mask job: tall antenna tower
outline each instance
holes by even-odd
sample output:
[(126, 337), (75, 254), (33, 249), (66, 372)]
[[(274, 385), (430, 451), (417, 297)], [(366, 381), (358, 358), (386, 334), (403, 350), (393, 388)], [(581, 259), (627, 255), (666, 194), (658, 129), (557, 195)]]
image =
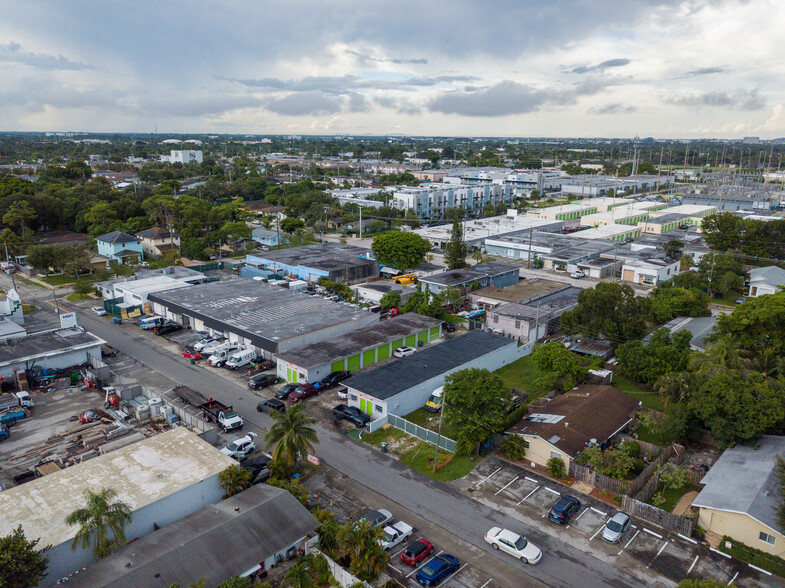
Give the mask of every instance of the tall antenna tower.
[(637, 170), (638, 164), (637, 160), (638, 154), (638, 148), (639, 136), (636, 134), (634, 141), (634, 149), (632, 166), (631, 173), (631, 177), (637, 176)]

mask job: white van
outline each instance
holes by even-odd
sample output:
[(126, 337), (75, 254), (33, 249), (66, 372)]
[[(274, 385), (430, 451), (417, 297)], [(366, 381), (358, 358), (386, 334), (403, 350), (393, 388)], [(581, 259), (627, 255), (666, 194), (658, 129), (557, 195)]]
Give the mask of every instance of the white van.
[(140, 319), (139, 324), (140, 327), (145, 330), (149, 330), (154, 328), (165, 323), (165, 318), (158, 316), (147, 316)]
[(257, 357), (255, 351), (251, 350), (240, 350), (231, 354), (227, 359), (225, 366), (229, 369), (236, 369), (250, 364)]
[[(208, 359), (208, 364), (214, 367), (222, 367), (234, 353), (238, 352), (239, 346), (235, 344), (231, 344), (225, 347), (222, 346), (214, 350)], [(244, 351), (244, 349), (240, 349), (240, 351)]]

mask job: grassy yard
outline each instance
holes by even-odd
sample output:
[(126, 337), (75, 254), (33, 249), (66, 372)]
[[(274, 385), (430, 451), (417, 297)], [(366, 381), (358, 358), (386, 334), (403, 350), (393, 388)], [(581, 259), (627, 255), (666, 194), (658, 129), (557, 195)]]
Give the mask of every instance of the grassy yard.
[(38, 306), (32, 305), (23, 304), (22, 309), (23, 307), (23, 314), (26, 315), (38, 310)]
[(653, 391), (647, 386), (630, 380), (620, 375), (614, 374), (613, 379), (613, 385), (630, 396), (641, 402), (644, 406), (661, 412), (665, 412), (665, 406), (659, 394)]
[[(401, 462), (414, 469), (438, 481), (448, 481), (460, 478), (468, 474), (483, 458), (477, 457), (456, 455), (444, 466), (432, 472), (435, 446), (422, 442), (402, 456)], [(439, 451), (439, 458), (440, 462), (450, 456), (447, 452)]]
[(80, 301), (90, 300), (94, 299), (92, 296), (88, 295), (84, 295), (76, 293), (74, 293), (67, 296), (66, 299), (69, 301), (75, 302)]
[(683, 495), (689, 492), (694, 491), (700, 492), (702, 488), (697, 485), (687, 484), (684, 486), (677, 489), (671, 488), (665, 491), (664, 496), (665, 502), (661, 504), (656, 504), (651, 497), (647, 502), (670, 513), (675, 507)]
[(550, 390), (537, 389), (533, 386), (532, 382), (536, 379), (549, 373), (539, 369), (534, 363), (532, 355), (528, 355), (520, 359), (497, 370), (495, 373), (501, 377), (506, 385), (511, 388), (515, 388), (529, 392), (529, 399), (530, 401), (546, 394)]
[(723, 296), (717, 298), (713, 297), (708, 300), (710, 304), (724, 305), (725, 306), (734, 307), (738, 306), (735, 301), (742, 295), (741, 293), (732, 291)]
[[(438, 431), (439, 417), (439, 413), (434, 413), (426, 411), (424, 407), (422, 407), (402, 417), (413, 423), (434, 431)], [(442, 434), (447, 438), (455, 440), (457, 439), (458, 431), (445, 424), (442, 430)]]
[(21, 276), (16, 276), (15, 279), (24, 283), (30, 286), (36, 287), (39, 288), (46, 288), (43, 285), (35, 281), (30, 280)]
[(366, 433), (362, 435), (362, 441), (378, 447), (382, 441), (389, 443), (393, 441), (407, 436), (405, 432), (395, 428), (384, 430), (380, 428), (372, 433)]
[(55, 275), (48, 276), (41, 278), (43, 281), (52, 286), (58, 286), (75, 283), (76, 279), (72, 276), (63, 274)]

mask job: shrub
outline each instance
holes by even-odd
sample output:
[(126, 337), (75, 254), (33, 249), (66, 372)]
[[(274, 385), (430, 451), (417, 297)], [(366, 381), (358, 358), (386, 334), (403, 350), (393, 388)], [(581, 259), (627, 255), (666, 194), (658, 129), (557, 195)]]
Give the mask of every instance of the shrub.
[(566, 478), (567, 476), (565, 469), (564, 461), (558, 457), (552, 457), (548, 460), (546, 468), (549, 475), (555, 478), (562, 479)]
[(525, 456), (526, 452), (525, 442), (523, 438), (518, 435), (512, 434), (514, 435), (506, 435), (503, 440), (502, 447), (505, 454), (508, 458), (514, 461), (517, 461), (521, 459)]
[(519, 422), (528, 414), (528, 409), (527, 405), (522, 405), (511, 412), (506, 416), (504, 422), (502, 431), (505, 431)]
[(640, 458), (641, 454), (641, 447), (639, 443), (634, 441), (629, 441), (621, 444), (621, 448), (625, 453), (631, 457), (636, 459)]

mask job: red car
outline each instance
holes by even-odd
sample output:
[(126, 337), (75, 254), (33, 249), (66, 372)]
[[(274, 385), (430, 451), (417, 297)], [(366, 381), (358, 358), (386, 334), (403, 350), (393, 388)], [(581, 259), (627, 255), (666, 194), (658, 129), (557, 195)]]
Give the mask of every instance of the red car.
[(402, 562), (411, 566), (417, 566), (419, 562), (420, 562), (433, 553), (434, 547), (430, 542), (422, 538), (419, 538), (408, 545), (401, 554), (401, 560)]
[(199, 352), (190, 350), (185, 350), (187, 351), (183, 351), (183, 357), (187, 359), (195, 359), (197, 360), (202, 359), (202, 355)]
[(312, 384), (300, 384), (289, 394), (288, 399), (290, 402), (295, 403), (301, 400), (305, 400), (318, 395), (321, 391), (321, 389), (316, 387)]

